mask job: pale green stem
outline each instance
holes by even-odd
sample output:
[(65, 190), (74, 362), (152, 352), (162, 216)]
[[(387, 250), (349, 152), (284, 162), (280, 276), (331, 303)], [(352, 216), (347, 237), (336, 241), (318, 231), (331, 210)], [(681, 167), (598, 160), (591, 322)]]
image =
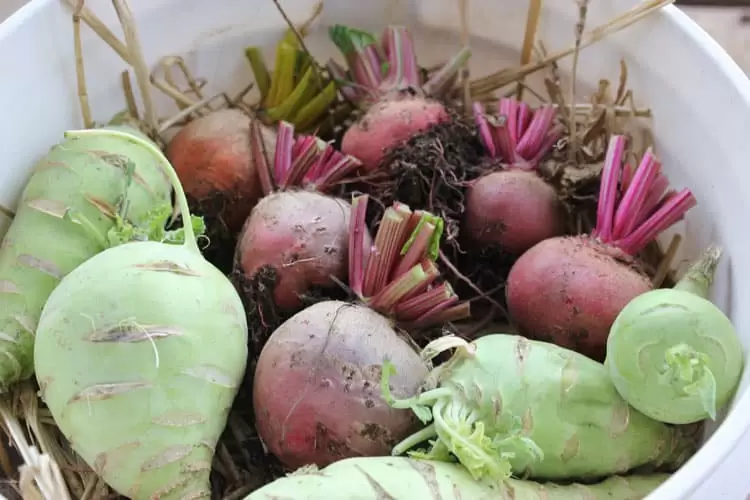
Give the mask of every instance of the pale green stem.
[(703, 298), (707, 298), (710, 287), (713, 281), (716, 270), (722, 251), (719, 247), (713, 245), (708, 248), (696, 262), (692, 264), (685, 274), (674, 287), (674, 289), (690, 292)]
[(200, 251), (191, 222), (191, 216), (186, 196), (184, 190), (175, 170), (171, 165), (169, 161), (157, 147), (145, 140), (132, 134), (120, 131), (103, 129), (84, 129), (82, 130), (69, 131), (65, 133), (65, 138), (70, 138), (101, 135), (102, 136), (119, 137), (132, 143), (142, 147), (152, 153), (161, 163), (168, 178), (174, 189), (177, 203), (181, 212), (184, 232), (184, 241), (183, 245), (192, 249), (198, 254)]
[(401, 455), (417, 445), (437, 436), (435, 425), (432, 424), (409, 436), (397, 444), (392, 450), (391, 454), (394, 456)]

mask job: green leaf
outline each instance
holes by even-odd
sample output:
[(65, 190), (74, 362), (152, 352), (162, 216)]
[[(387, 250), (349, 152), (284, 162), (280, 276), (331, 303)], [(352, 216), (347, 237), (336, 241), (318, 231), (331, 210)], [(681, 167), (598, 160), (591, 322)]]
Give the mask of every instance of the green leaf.
[[(107, 235), (110, 247), (134, 241), (154, 241), (172, 244), (184, 244), (184, 228), (180, 227), (173, 230), (166, 230), (167, 224), (172, 215), (172, 206), (168, 202), (156, 207), (149, 211), (141, 224), (136, 225), (117, 214), (114, 227), (110, 229)], [(191, 224), (197, 237), (205, 233), (205, 223), (201, 217), (191, 215)]]
[(347, 55), (355, 53), (370, 45), (376, 44), (377, 40), (375, 36), (368, 32), (348, 27), (344, 25), (337, 24), (329, 27), (329, 37), (344, 55)]

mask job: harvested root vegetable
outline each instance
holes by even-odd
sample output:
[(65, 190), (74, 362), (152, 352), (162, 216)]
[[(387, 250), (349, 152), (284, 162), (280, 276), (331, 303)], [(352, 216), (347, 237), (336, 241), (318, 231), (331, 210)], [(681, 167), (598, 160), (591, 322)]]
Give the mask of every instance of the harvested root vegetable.
[(52, 291), (66, 275), (88, 259), (109, 247), (111, 232), (124, 217), (137, 226), (151, 223), (149, 211), (154, 208), (170, 204), (171, 188), (159, 166), (148, 153), (131, 143), (128, 136), (123, 136), (118, 130), (140, 135), (135, 129), (122, 125), (102, 128), (94, 135), (82, 137), (67, 134), (65, 141), (54, 147), (37, 164), (23, 192), (14, 218), (0, 248), (0, 289), (4, 293), (0, 305), (0, 346), (3, 361), (0, 365), (0, 389), (4, 391), (13, 383), (26, 379), (33, 374), (33, 353), (34, 333), (44, 304)]
[(265, 123), (272, 124), (282, 121), (289, 122), (302, 132), (321, 134), (320, 129), (328, 113), (328, 109), (335, 103), (337, 96), (336, 82), (323, 78), (323, 71), (301, 45), (297, 35), (306, 36), (309, 31), (309, 26), (320, 11), (316, 11), (313, 17), (298, 28), (296, 33), (289, 29), (276, 46), (274, 72), (269, 71), (260, 47), (248, 47), (245, 53), (254, 74), (255, 82), (260, 94), (259, 116)]
[(343, 460), (320, 470), (313, 468), (301, 469), (286, 477), (279, 479), (248, 495), (244, 500), (267, 500), (285, 498), (293, 498), (297, 500), (318, 500), (324, 498), (330, 500), (373, 500), (386, 498), (396, 500), (407, 500), (415, 498), (446, 498), (536, 500), (572, 500), (580, 498), (591, 499), (642, 500), (670, 477), (666, 474), (658, 474), (611, 477), (599, 483), (558, 485), (553, 483), (539, 483), (525, 480), (509, 479), (499, 482), (491, 479), (475, 480), (461, 467), (448, 463), (399, 457), (368, 457)]
[(661, 232), (680, 220), (688, 210), (697, 203), (693, 195), (687, 188), (678, 193), (668, 189), (668, 180), (661, 171), (661, 165), (649, 149), (636, 169), (621, 166), (625, 145), (624, 136), (612, 136), (602, 172), (596, 227), (591, 235), (552, 238), (542, 241), (523, 254), (512, 267), (507, 280), (506, 295), (509, 314), (525, 336), (546, 340), (573, 349), (597, 360), (604, 360), (608, 332), (616, 317), (631, 299), (652, 289), (652, 284), (636, 261), (636, 255)]
[(267, 447), (288, 467), (297, 467), (312, 463), (322, 466), (347, 457), (383, 455), (413, 430), (415, 422), (411, 413), (392, 409), (382, 399), (379, 389), (381, 365), (386, 358), (399, 367), (400, 375), (394, 382), (394, 390), (406, 397), (415, 394), (427, 372), (415, 350), (393, 330), (395, 322), (412, 333), (450, 321), (469, 317), (469, 303), (460, 301), (447, 283), (438, 284), (440, 275), (434, 261), (442, 230), (441, 220), (433, 215), (397, 204), (386, 211), (372, 245), (365, 224), (368, 197), (364, 195), (354, 199), (349, 242), (349, 275), (351, 291), (361, 300), (362, 306), (335, 301), (320, 302), (296, 314), (273, 333), (260, 354), (254, 380), (254, 407), (258, 432)]
[(672, 427), (651, 419), (631, 408), (619, 395), (609, 378), (603, 365), (572, 351), (550, 344), (513, 335), (489, 334), (469, 343), (457, 337), (447, 336), (433, 341), (423, 352), (423, 360), (453, 347), (458, 348), (450, 360), (434, 369), (427, 381), (437, 387), (405, 400), (396, 400), (388, 394), (387, 385), (393, 367), (386, 364), (383, 371), (383, 385), (387, 400), (396, 408), (411, 408), (427, 426), (395, 447), (392, 454), (398, 455), (430, 439), (430, 449), (415, 452), (418, 457), (446, 461), (458, 460), (476, 478), (507, 479), (511, 474), (536, 479), (562, 480), (602, 478), (647, 465), (663, 470), (675, 470), (697, 449), (698, 427)]
[(543, 106), (534, 111), (526, 104), (509, 98), (500, 99), (499, 107), (500, 121), (488, 119), (481, 105), (476, 102), (474, 109), (479, 135), (488, 157), (501, 164), (504, 169), (489, 173), (471, 182), (467, 192), (463, 228), (472, 242), (480, 247), (497, 246), (504, 252), (513, 255), (519, 255), (540, 241), (564, 234), (566, 227), (565, 211), (554, 189), (538, 175), (537, 168), (539, 163), (560, 137), (560, 129), (553, 124), (555, 110), (551, 105)]
[(296, 312), (302, 305), (301, 297), (314, 286), (323, 287), (335, 286), (335, 280), (345, 280), (347, 270), (348, 236), (351, 206), (346, 201), (323, 194), (360, 165), (355, 158), (342, 154), (315, 136), (302, 135), (294, 138), (294, 125), (280, 121), (273, 164), (269, 165), (262, 151), (260, 125), (253, 126), (253, 151), (258, 165), (265, 196), (252, 211), (239, 238), (235, 259), (235, 273), (240, 277), (249, 299), (255, 300), (261, 275), (271, 271), (275, 277), (272, 288), (274, 305), (283, 311)]
[[(115, 491), (134, 499), (210, 498), (209, 476), (215, 447), (245, 370), (247, 358), (247, 325), (240, 298), (227, 278), (201, 256), (192, 227), (184, 225), (184, 245), (144, 241), (125, 244), (101, 252), (66, 275), (50, 296), (39, 319), (34, 350), (36, 373), (42, 396), (56, 423), (73, 448)], [(110, 137), (118, 139), (165, 170), (174, 187), (181, 215), (188, 221), (188, 203), (175, 172), (158, 149), (144, 140), (121, 132), (95, 130), (69, 132), (68, 136), (87, 141)]]
[[(235, 238), (253, 207), (262, 195), (257, 165), (251, 150), (250, 139), (251, 124), (255, 121), (244, 112), (237, 109), (222, 109), (193, 120), (181, 129), (167, 145), (166, 156), (175, 168), (187, 194), (192, 209), (208, 220), (210, 245), (206, 250), (206, 256), (226, 272), (231, 268), (231, 252), (235, 244)], [(261, 127), (264, 148), (270, 155), (274, 154), (276, 134), (271, 128)]]
[(328, 66), (329, 72), (342, 83), (341, 91), (344, 97), (365, 111), (365, 115), (347, 130), (342, 139), (341, 151), (358, 158), (367, 172), (371, 172), (380, 166), (386, 153), (434, 125), (448, 121), (450, 117), (444, 105), (436, 99), (451, 89), (459, 70), (470, 57), (470, 50), (462, 50), (428, 81), (423, 82), (417, 62), (412, 36), (406, 28), (398, 26), (388, 26), (379, 42), (371, 33), (336, 24), (329, 31), (330, 37), (346, 59), (348, 71), (331, 60)]
[(615, 386), (624, 399), (635, 408), (654, 419), (673, 424), (686, 424), (709, 418), (716, 420), (716, 412), (727, 404), (739, 382), (744, 365), (742, 345), (731, 322), (721, 310), (708, 299), (708, 293), (721, 252), (717, 247), (710, 247), (676, 284), (673, 288), (654, 290), (635, 297), (618, 315), (612, 327), (607, 344), (607, 358), (605, 363)]
[(267, 448), (286, 466), (294, 468), (309, 464), (324, 466), (347, 457), (386, 455), (395, 444), (414, 430), (416, 423), (411, 412), (391, 408), (381, 397), (379, 388), (382, 360), (388, 359), (399, 368), (399, 376), (393, 380), (394, 391), (404, 396), (415, 394), (427, 372), (417, 352), (396, 333), (387, 318), (366, 307), (338, 301), (324, 301), (315, 304), (299, 312), (280, 326), (269, 339), (259, 357), (254, 377), (253, 404), (257, 431)]

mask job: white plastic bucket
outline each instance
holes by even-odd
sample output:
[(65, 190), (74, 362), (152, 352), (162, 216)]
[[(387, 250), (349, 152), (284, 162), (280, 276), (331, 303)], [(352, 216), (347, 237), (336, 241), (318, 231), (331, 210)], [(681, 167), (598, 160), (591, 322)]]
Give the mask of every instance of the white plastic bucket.
[[(628, 63), (630, 84), (639, 103), (653, 109), (657, 150), (675, 187), (690, 186), (699, 202), (680, 229), (688, 233), (681, 258), (693, 257), (712, 241), (726, 248), (712, 297), (731, 315), (746, 347), (750, 345), (750, 308), (740, 306), (750, 302), (750, 239), (746, 231), (746, 200), (750, 200), (750, 139), (750, 82), (719, 45), (675, 7), (667, 7), (658, 13), (582, 51), (578, 72), (582, 93), (601, 78), (617, 80), (620, 57)], [(0, 145), (4, 156), (0, 168), (0, 204), (13, 206), (34, 162), (62, 138), (62, 131), (82, 126), (76, 93), (71, 12), (63, 0), (33, 0), (0, 26), (0, 105), (5, 117), (0, 122)], [(241, 52), (245, 46), (276, 42), (286, 25), (270, 0), (130, 0), (148, 63), (168, 54), (183, 54), (196, 75), (207, 78), (212, 90), (239, 91), (252, 77)], [(439, 61), (458, 48), (459, 13), (456, 0), (356, 2), (348, 0), (326, 0), (321, 24), (341, 22), (378, 30), (387, 22), (405, 23), (413, 27), (422, 64)], [(719, 498), (716, 491), (695, 492), (730, 454), (750, 425), (750, 370), (746, 372), (729, 413), (700, 451), (649, 499), (660, 500), (690, 498)], [(469, 23), (473, 36), (472, 73), (477, 76), (499, 68), (504, 63), (516, 63), (525, 25), (527, 2), (518, 0), (469, 0)], [(124, 107), (119, 76), (126, 64), (90, 30), (82, 29), (89, 98), (97, 121), (105, 121)], [(571, 45), (577, 14), (576, 1), (546, 1), (539, 36), (552, 51)], [(588, 29), (598, 26), (637, 4), (635, 0), (599, 0), (589, 5)], [(311, 11), (315, 0), (284, 0), (283, 7), (298, 22)], [(109, 2), (86, 3), (119, 34), (115, 13)], [(326, 56), (334, 54), (321, 29), (308, 42), (314, 53)], [(160, 93), (153, 92), (164, 115), (174, 111)], [(561, 62), (563, 70), (569, 68), (569, 59)]]

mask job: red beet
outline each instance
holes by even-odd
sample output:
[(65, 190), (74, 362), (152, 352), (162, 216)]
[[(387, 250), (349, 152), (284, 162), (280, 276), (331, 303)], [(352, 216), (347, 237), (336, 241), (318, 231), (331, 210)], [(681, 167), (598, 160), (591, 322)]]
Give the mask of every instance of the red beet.
[(625, 139), (615, 135), (611, 140), (603, 169), (596, 228), (592, 235), (553, 238), (539, 243), (526, 252), (516, 261), (508, 277), (506, 292), (509, 313), (524, 335), (549, 341), (579, 351), (599, 361), (603, 360), (610, 327), (621, 310), (634, 297), (651, 289), (651, 283), (636, 265), (635, 256), (662, 231), (680, 219), (696, 202), (691, 192), (686, 189), (678, 193), (669, 190), (666, 177), (660, 172), (661, 165), (649, 150), (636, 170), (626, 166), (621, 176)]
[(365, 111), (365, 116), (346, 131), (342, 141), (342, 152), (352, 155), (361, 161), (365, 170), (370, 171), (379, 167), (386, 153), (431, 127), (450, 119), (445, 107), (434, 99), (450, 89), (459, 69), (470, 56), (469, 50), (462, 50), (426, 82), (422, 82), (422, 75), (418, 65), (411, 34), (403, 27), (393, 26), (387, 27), (379, 41), (373, 34), (339, 25), (330, 28), (330, 37), (346, 58), (348, 71), (333, 62), (329, 63), (329, 70), (339, 81), (352, 83), (341, 87), (342, 94)]
[(635, 267), (634, 259), (615, 247), (604, 245), (589, 237), (561, 237), (542, 241), (523, 254), (511, 270), (507, 283), (507, 303), (513, 319), (521, 328), (524, 333), (577, 351), (595, 359), (603, 359), (603, 347), (614, 319), (632, 298), (651, 289), (651, 281)]
[[(174, 167), (188, 196), (200, 203), (215, 197), (221, 198), (223, 210), (219, 215), (232, 233), (239, 231), (251, 210), (262, 194), (256, 164), (251, 153), (250, 140), (251, 118), (240, 110), (224, 109), (193, 120), (176, 134), (167, 146), (166, 155)], [(262, 134), (266, 149), (270, 155), (274, 154), (275, 131), (262, 126)]]
[(410, 410), (393, 409), (381, 398), (380, 384), (382, 363), (386, 358), (396, 366), (397, 374), (390, 381), (394, 393), (404, 398), (416, 394), (427, 372), (417, 352), (394, 331), (388, 319), (366, 307), (335, 301), (325, 301), (308, 307), (285, 322), (271, 336), (262, 351), (255, 371), (253, 395), (257, 430), (266, 447), (290, 469), (310, 464), (324, 466), (347, 457), (389, 455), (392, 447), (412, 432), (416, 423)]
[(278, 275), (273, 299), (277, 306), (285, 310), (292, 310), (300, 306), (299, 295), (308, 291), (312, 285), (333, 286), (332, 276), (340, 280), (345, 280), (347, 276), (348, 241), (351, 205), (345, 201), (314, 192), (300, 191), (287, 191), (272, 194), (262, 199), (253, 210), (244, 227), (237, 248), (237, 263), (245, 276), (252, 277), (264, 266), (272, 266)]
[(356, 159), (334, 150), (332, 146), (313, 136), (301, 135), (295, 138), (293, 125), (282, 121), (279, 126), (273, 164), (269, 163), (262, 153), (259, 125), (253, 126), (251, 135), (253, 155), (259, 166), (260, 183), (266, 196), (255, 206), (242, 229), (235, 254), (235, 270), (251, 281), (263, 268), (275, 269), (277, 279), (273, 296), (276, 307), (286, 311), (296, 310), (301, 304), (300, 295), (308, 291), (313, 285), (334, 286), (333, 278), (346, 279), (348, 249), (347, 245), (351, 205), (345, 201), (322, 194), (339, 180), (361, 165)]
[(474, 181), (468, 190), (466, 200), (466, 209), (463, 228), (474, 243), (482, 246), (497, 245), (507, 253), (519, 255), (540, 241), (563, 234), (565, 230), (564, 212), (554, 189), (531, 170), (512, 169), (488, 174)]
[(560, 136), (560, 130), (553, 122), (555, 111), (552, 106), (543, 106), (534, 112), (527, 104), (513, 99), (506, 98), (500, 100), (498, 108), (500, 119), (488, 120), (481, 105), (475, 103), (474, 112), (479, 134), (487, 156), (502, 165), (503, 170), (487, 174), (475, 180), (468, 189), (463, 229), (472, 243), (480, 247), (495, 245), (508, 254), (519, 255), (542, 240), (564, 234), (566, 227), (564, 210), (553, 188), (537, 175), (537, 164), (549, 151)]
[(343, 153), (352, 155), (360, 160), (366, 170), (370, 171), (379, 167), (386, 152), (400, 145), (419, 133), (423, 132), (433, 125), (449, 120), (448, 115), (443, 105), (438, 102), (417, 97), (403, 98), (399, 99), (394, 97), (382, 100), (370, 107), (365, 116), (347, 130), (342, 139), (341, 149)]

